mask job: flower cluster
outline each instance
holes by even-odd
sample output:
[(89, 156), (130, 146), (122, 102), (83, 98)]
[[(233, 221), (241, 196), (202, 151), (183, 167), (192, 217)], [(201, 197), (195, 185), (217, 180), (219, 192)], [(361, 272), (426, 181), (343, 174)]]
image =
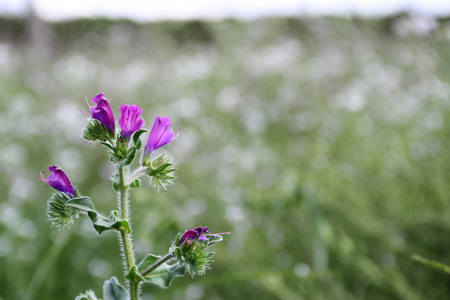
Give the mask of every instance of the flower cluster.
[[(120, 166), (129, 166), (134, 159), (137, 151), (141, 146), (140, 136), (148, 130), (142, 129), (146, 122), (141, 118), (142, 110), (139, 106), (123, 104), (120, 108), (120, 115), (118, 119), (118, 128), (115, 124), (115, 118), (109, 102), (104, 94), (100, 93), (93, 98), (88, 103), (90, 113), (88, 123), (83, 135), (87, 141), (97, 141), (111, 149), (111, 161)], [(165, 153), (152, 160), (152, 156), (156, 150), (172, 142), (178, 135), (173, 132), (171, 128), (172, 124), (170, 118), (157, 116), (154, 122), (142, 155), (141, 162), (142, 167), (129, 177), (134, 179), (127, 186), (136, 187), (140, 185), (138, 177), (145, 173), (149, 176), (150, 184), (159, 189), (173, 183), (175, 170), (171, 158)], [(83, 197), (75, 189), (65, 172), (55, 165), (48, 168), (51, 173), (49, 177), (45, 177), (44, 171), (41, 172), (41, 178), (43, 182), (60, 192), (48, 202), (47, 214), (52, 225), (59, 227), (69, 227), (73, 222), (73, 218), (78, 212), (75, 208), (80, 206), (72, 203), (77, 201), (66, 202), (74, 198)], [(113, 182), (113, 186), (117, 187), (118, 183)], [(117, 173), (113, 178), (119, 179)], [(67, 203), (72, 204), (70, 208)]]
[[(150, 131), (143, 128), (145, 122), (142, 116), (142, 109), (136, 105), (123, 104), (120, 108), (120, 115), (116, 122), (110, 104), (104, 94), (100, 93), (88, 102), (89, 109), (88, 122), (82, 136), (90, 142), (96, 142), (108, 148), (110, 160), (116, 167), (116, 171), (111, 177), (113, 189), (117, 192), (117, 210), (112, 210), (107, 216), (99, 213), (90, 197), (82, 195), (63, 170), (56, 166), (49, 166), (50, 176), (46, 176), (45, 171), (41, 171), (40, 176), (42, 181), (56, 190), (47, 202), (47, 217), (52, 226), (59, 228), (68, 228), (74, 223), (74, 219), (81, 215), (88, 216), (98, 234), (108, 230), (117, 231), (120, 242), (122, 262), (125, 267), (124, 278), (127, 282), (126, 288), (114, 277), (104, 283), (103, 290), (103, 299), (118, 300), (128, 299), (139, 300), (140, 285), (144, 283), (154, 284), (164, 288), (169, 287), (174, 278), (183, 276), (187, 273), (193, 276), (202, 275), (210, 268), (212, 252), (206, 252), (208, 247), (222, 240), (221, 234), (210, 234), (208, 227), (196, 227), (178, 235), (165, 256), (148, 254), (139, 263), (135, 258), (129, 207), (129, 189), (140, 187), (140, 176), (145, 174), (149, 177), (151, 185), (159, 190), (173, 183), (175, 169), (170, 156), (165, 153), (154, 155), (158, 149), (171, 143), (179, 135), (171, 130), (172, 123), (169, 117), (157, 116)], [(141, 137), (145, 132), (149, 132), (148, 138), (141, 155), (138, 166), (133, 170), (131, 165), (142, 146)], [(98, 299), (91, 290), (78, 296), (76, 300), (93, 300)]]

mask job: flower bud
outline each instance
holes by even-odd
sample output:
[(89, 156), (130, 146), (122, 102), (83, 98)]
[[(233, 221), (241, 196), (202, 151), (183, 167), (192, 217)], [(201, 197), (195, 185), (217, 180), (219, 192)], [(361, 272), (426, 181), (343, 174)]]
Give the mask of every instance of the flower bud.
[(148, 139), (143, 155), (144, 159), (143, 160), (145, 166), (146, 162), (147, 164), (150, 157), (153, 153), (155, 151), (159, 148), (167, 144), (168, 144), (178, 136), (178, 132), (176, 136), (169, 127), (172, 126), (171, 121), (169, 117), (163, 117), (157, 116), (155, 120)]
[(178, 259), (180, 265), (185, 264), (188, 272), (192, 277), (196, 275), (203, 275), (210, 267), (212, 262), (211, 257), (214, 253), (206, 250), (211, 245), (221, 241), (222, 239), (221, 234), (228, 234), (230, 233), (210, 234), (208, 227), (198, 227), (186, 231), (181, 235), (179, 234), (175, 240), (171, 249), (171, 253)]
[(56, 166), (51, 166), (47, 169), (51, 172), (51, 175), (46, 180), (44, 173), (46, 172), (42, 171), (41, 170), (40, 176), (41, 180), (48, 185), (59, 191), (71, 196), (71, 197), (75, 197), (75, 190), (72, 184), (67, 176), (64, 171), (63, 171), (59, 168)]
[(114, 117), (110, 105), (103, 93), (101, 93), (90, 100), (97, 105), (92, 106), (88, 103), (92, 118), (93, 119), (97, 119), (102, 124), (114, 135), (115, 130)]

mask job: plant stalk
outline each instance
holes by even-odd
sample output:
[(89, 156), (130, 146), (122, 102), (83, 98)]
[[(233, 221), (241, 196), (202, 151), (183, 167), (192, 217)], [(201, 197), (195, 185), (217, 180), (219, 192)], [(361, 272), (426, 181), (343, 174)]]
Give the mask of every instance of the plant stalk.
[(175, 257), (175, 255), (171, 253), (169, 253), (167, 254), (156, 262), (151, 266), (141, 273), (142, 276), (145, 276), (150, 273), (165, 262), (170, 259)]
[[(131, 225), (129, 215), (129, 200), (128, 189), (125, 183), (125, 171), (123, 166), (118, 167), (120, 184), (119, 201), (118, 205), (121, 219), (125, 220), (129, 223), (130, 233), (124, 228), (119, 229), (120, 233), (122, 249), (121, 249), (123, 254), (122, 258), (126, 266), (126, 270), (125, 275), (130, 272), (131, 268), (136, 265), (134, 255), (133, 244), (131, 238)], [(129, 279), (129, 288), (130, 300), (139, 300), (139, 283)]]

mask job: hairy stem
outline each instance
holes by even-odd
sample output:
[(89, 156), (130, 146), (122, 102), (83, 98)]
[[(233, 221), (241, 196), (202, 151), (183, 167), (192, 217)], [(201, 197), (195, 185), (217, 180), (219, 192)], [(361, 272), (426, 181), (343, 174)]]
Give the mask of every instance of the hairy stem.
[(149, 170), (149, 168), (147, 167), (141, 167), (132, 173), (125, 183), (126, 186), (128, 186), (137, 178), (141, 175)]
[(152, 272), (154, 270), (168, 260), (175, 257), (175, 255), (171, 253), (169, 253), (167, 254), (156, 262), (151, 266), (141, 273), (142, 276), (145, 276)]
[[(124, 262), (126, 266), (126, 274), (130, 271), (133, 266), (135, 266), (135, 260), (132, 240), (131, 239), (131, 227), (129, 215), (129, 200), (128, 189), (125, 184), (125, 180), (124, 176), (125, 172), (124, 167), (120, 166), (118, 169), (119, 173), (120, 186), (119, 197), (119, 201), (118, 205), (121, 219), (125, 220), (129, 223), (130, 229), (129, 233), (126, 228), (120, 228), (120, 233), (123, 257)], [(130, 300), (139, 300), (139, 283), (134, 281), (130, 280), (129, 285)]]

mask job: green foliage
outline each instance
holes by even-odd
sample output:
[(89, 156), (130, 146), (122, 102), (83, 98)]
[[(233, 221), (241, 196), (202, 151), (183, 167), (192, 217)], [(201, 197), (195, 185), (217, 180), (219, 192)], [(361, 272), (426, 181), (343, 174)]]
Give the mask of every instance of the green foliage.
[(136, 150), (139, 150), (141, 148), (142, 144), (140, 137), (143, 133), (149, 131), (145, 129), (141, 129), (133, 134), (132, 139), (135, 146)]
[(120, 285), (115, 277), (112, 277), (112, 278), (104, 283), (103, 288), (103, 300), (128, 300), (129, 298), (128, 294), (124, 288)]
[(101, 216), (96, 210), (93, 203), (91, 198), (85, 196), (71, 199), (66, 202), (66, 206), (77, 209), (81, 211), (86, 212), (91, 220), (96, 231), (100, 234), (107, 230), (125, 230), (129, 232), (130, 230), (128, 222), (120, 219), (117, 211), (112, 211), (108, 218)]
[[(153, 271), (145, 276), (143, 278), (145, 283), (149, 283), (157, 285), (162, 288), (168, 288), (176, 277), (180, 277), (185, 275), (186, 269), (184, 265), (180, 265), (176, 263), (171, 265), (163, 263)], [(139, 263), (138, 268), (139, 273), (144, 272), (148, 268), (157, 262), (162, 257), (149, 254), (147, 254), (145, 258)]]
[(450, 266), (445, 264), (422, 257), (418, 255), (413, 255), (412, 258), (414, 260), (425, 265), (430, 267), (441, 271), (445, 273), (450, 274)]

